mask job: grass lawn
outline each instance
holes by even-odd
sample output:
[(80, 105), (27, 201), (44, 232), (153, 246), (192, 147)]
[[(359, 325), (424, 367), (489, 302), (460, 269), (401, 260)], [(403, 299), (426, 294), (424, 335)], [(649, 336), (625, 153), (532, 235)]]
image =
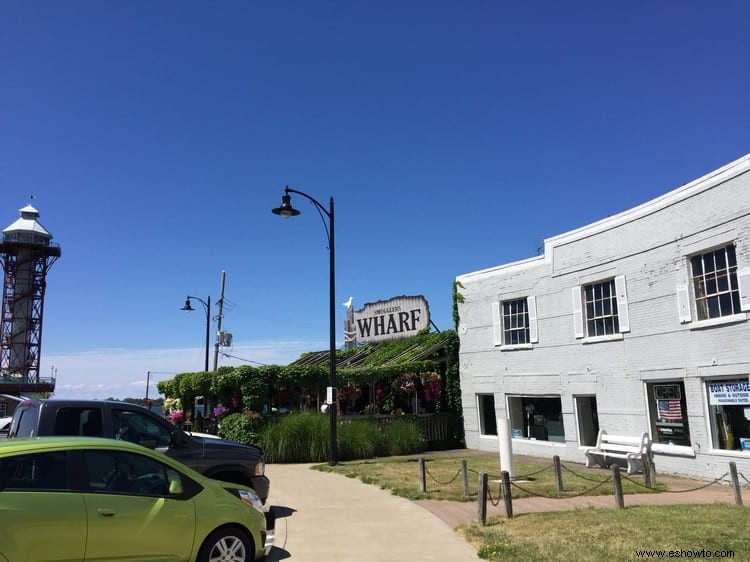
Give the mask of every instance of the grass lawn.
[[(582, 509), (574, 511), (525, 514), (512, 519), (490, 518), (486, 526), (474, 522), (459, 527), (458, 532), (476, 548), (480, 557), (487, 560), (612, 561), (670, 557), (695, 558), (726, 558), (736, 560), (750, 560), (750, 508), (726, 504), (646, 507), (629, 507), (625, 509)], [(486, 472), (491, 480), (501, 475), (497, 455), (472, 452), (468, 454), (424, 454), (427, 477), (427, 493), (420, 492), (418, 473), (418, 457), (399, 457), (343, 462), (336, 466), (316, 465), (317, 470), (339, 473), (388, 490), (395, 494), (412, 500), (429, 499), (452, 501), (477, 501), (478, 473)], [(551, 462), (525, 458), (514, 463), (516, 480), (528, 477), (512, 491), (514, 498), (527, 497), (529, 492), (546, 496), (575, 495), (591, 489), (590, 495), (613, 494), (612, 482), (595, 487), (610, 476), (610, 470), (588, 469), (574, 463), (562, 470), (564, 491), (558, 494)], [(647, 492), (639, 475), (627, 480), (623, 471), (623, 489), (626, 494)], [(470, 497), (463, 496), (461, 459), (466, 459), (469, 472)], [(495, 483), (491, 488), (491, 495), (498, 499), (499, 489)], [(657, 485), (656, 490), (663, 490), (665, 486)]]
[[(653, 551), (664, 551), (663, 558), (669, 558), (669, 551), (673, 551), (672, 557), (689, 558), (723, 558), (735, 560), (750, 560), (750, 508), (725, 504), (645, 507), (631, 507), (623, 510), (613, 509), (597, 509), (529, 514), (512, 519), (491, 518), (485, 528), (476, 522), (459, 527), (459, 533), (476, 546), (480, 558), (488, 560), (603, 561), (637, 560), (650, 558), (644, 551), (652, 551), (653, 558), (661, 557)], [(680, 556), (675, 556), (674, 551), (682, 551)]]
[[(395, 495), (414, 500), (425, 499), (460, 501), (476, 501), (478, 490), (479, 472), (487, 473), (490, 480), (500, 478), (499, 457), (495, 454), (473, 453), (465, 456), (450, 454), (421, 455), (425, 460), (427, 493), (421, 492), (418, 475), (418, 457), (393, 457), (343, 462), (334, 467), (319, 465), (313, 467), (319, 470), (339, 473), (389, 490)], [(611, 471), (600, 469), (586, 469), (577, 464), (562, 470), (564, 492), (558, 493), (551, 461), (525, 459), (514, 462), (515, 478), (521, 488), (513, 487), (513, 498), (520, 498), (535, 494), (550, 496), (562, 496), (575, 495), (594, 488), (589, 495), (611, 495), (613, 491), (612, 482), (602, 483), (610, 477)], [(643, 480), (641, 476), (635, 476), (630, 480), (623, 478), (623, 493), (646, 493), (650, 491), (642, 486)], [(470, 496), (464, 496), (461, 464), (463, 458), (467, 463)], [(499, 496), (499, 484), (490, 484), (490, 494), (496, 500)], [(655, 490), (664, 489), (658, 485)]]

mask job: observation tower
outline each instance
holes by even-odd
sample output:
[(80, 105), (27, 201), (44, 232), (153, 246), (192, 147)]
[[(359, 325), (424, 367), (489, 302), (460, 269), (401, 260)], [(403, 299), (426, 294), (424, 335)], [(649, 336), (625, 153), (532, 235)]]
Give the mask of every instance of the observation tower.
[(54, 391), (55, 381), (53, 377), (41, 378), (39, 374), (46, 276), (49, 268), (61, 255), (61, 247), (51, 244), (52, 235), (38, 222), (39, 213), (31, 204), (19, 210), (21, 217), (3, 230), (3, 237), (0, 246), (0, 257), (4, 273), (0, 333), (0, 393), (18, 394)]

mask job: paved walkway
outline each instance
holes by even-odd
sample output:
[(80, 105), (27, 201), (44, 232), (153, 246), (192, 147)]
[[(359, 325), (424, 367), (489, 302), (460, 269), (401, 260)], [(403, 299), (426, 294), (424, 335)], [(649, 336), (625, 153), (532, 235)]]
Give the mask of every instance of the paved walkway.
[(479, 560), (474, 549), (460, 538), (443, 520), (409, 500), (394, 496), (390, 492), (341, 475), (310, 470), (310, 464), (287, 465), (283, 464), (268, 464), (265, 470), (272, 484), (268, 503), (277, 516), (273, 549), (267, 558), (268, 562), (295, 560), (302, 562), (378, 562), (385, 561), (432, 562), (440, 560), (455, 562)]
[[(305, 562), (379, 562), (383, 561), (428, 562), (443, 560), (458, 562), (478, 560), (475, 549), (461, 539), (453, 528), (477, 519), (477, 502), (459, 502), (424, 500), (414, 502), (393, 495), (389, 492), (342, 475), (311, 470), (311, 464), (284, 465), (272, 464), (266, 466), (266, 473), (272, 482), (268, 504), (277, 516), (274, 545), (267, 562), (294, 560)], [(624, 497), (625, 506), (680, 504), (735, 503), (730, 486), (715, 484), (699, 490), (681, 493), (631, 494)], [(513, 500), (514, 516), (534, 512), (571, 510), (591, 507), (616, 508), (613, 495), (557, 499), (533, 497)], [(656, 480), (672, 491), (694, 489), (707, 483), (659, 475)], [(501, 500), (496, 507), (488, 503), (488, 516), (505, 516), (504, 505)], [(750, 504), (750, 490), (743, 488), (744, 504)], [(492, 484), (492, 497), (499, 498), (499, 484)]]

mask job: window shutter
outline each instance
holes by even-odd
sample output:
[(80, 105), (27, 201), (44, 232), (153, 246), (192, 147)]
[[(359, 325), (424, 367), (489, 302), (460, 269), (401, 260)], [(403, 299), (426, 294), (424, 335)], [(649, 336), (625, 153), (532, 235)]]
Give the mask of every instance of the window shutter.
[(737, 270), (737, 278), (739, 287), (740, 303), (740, 309), (743, 311), (750, 311), (750, 268), (743, 268)]
[(581, 286), (572, 287), (573, 320), (574, 326), (574, 333), (576, 338), (583, 338), (585, 334), (584, 331), (584, 327), (583, 308)]
[(692, 321), (691, 313), (691, 306), (688, 287), (687, 285), (681, 284), (676, 287), (677, 304), (680, 323), (687, 323)]
[(529, 323), (529, 329), (530, 343), (538, 343), (538, 332), (537, 315), (536, 298), (533, 296), (528, 296), (527, 299), (527, 304)]
[(501, 304), (498, 300), (492, 303), (493, 335), (493, 342), (495, 346), (501, 346), (503, 343), (503, 330), (502, 323)]
[(630, 331), (629, 315), (628, 308), (628, 300), (627, 296), (625, 276), (615, 276), (615, 287), (616, 293), (618, 314), (619, 332), (621, 333)]

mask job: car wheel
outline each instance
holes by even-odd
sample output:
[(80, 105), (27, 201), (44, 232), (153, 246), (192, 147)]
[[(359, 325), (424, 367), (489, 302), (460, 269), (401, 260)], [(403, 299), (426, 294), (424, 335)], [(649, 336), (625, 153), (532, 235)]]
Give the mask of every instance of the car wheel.
[(206, 540), (203, 544), (198, 557), (198, 562), (248, 562), (252, 561), (254, 556), (251, 542), (247, 537), (246, 533), (237, 527), (226, 527), (213, 532)]

